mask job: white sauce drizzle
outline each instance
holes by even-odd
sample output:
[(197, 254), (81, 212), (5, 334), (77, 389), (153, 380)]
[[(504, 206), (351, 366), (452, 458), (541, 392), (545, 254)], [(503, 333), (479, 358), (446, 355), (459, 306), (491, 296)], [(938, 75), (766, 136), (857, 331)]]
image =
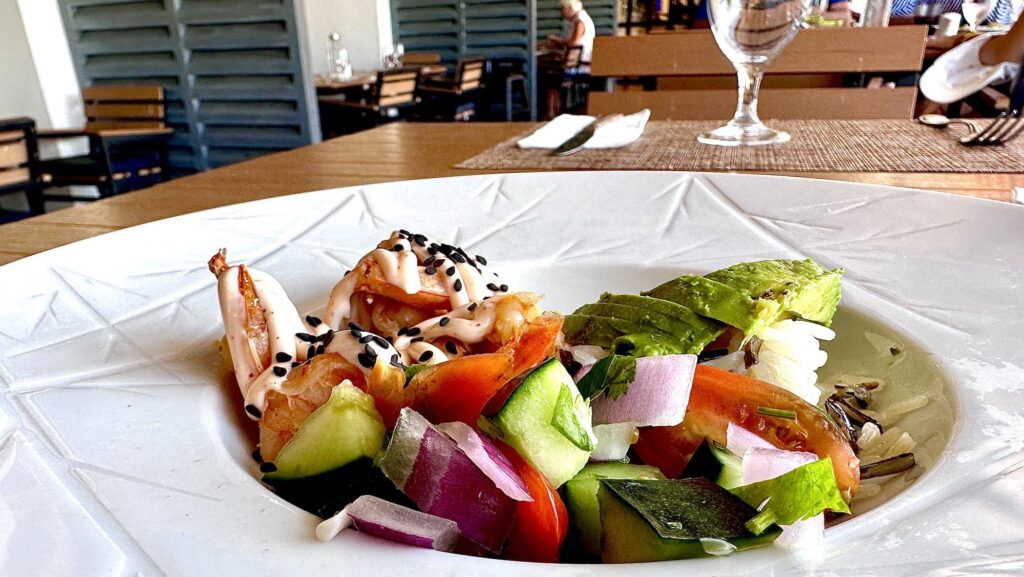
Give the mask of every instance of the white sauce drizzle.
[[(499, 294), (507, 292), (507, 286), (501, 285), (496, 274), (477, 258), (469, 257), (457, 247), (436, 242), (425, 236), (397, 230), (383, 244), (388, 248), (377, 248), (362, 258), (353, 269), (345, 275), (333, 289), (327, 307), (326, 321), (329, 326), (337, 330), (351, 319), (351, 301), (368, 264), (372, 261), (378, 265), (387, 281), (407, 294), (414, 294), (424, 289), (419, 274), (429, 268), (434, 269), (444, 285), (451, 307), (456, 308)], [(401, 246), (399, 252), (393, 249)]]
[[(401, 356), (397, 350), (383, 338), (367, 331), (347, 330), (335, 332), (333, 338), (325, 349), (324, 353), (336, 353), (342, 356), (347, 362), (361, 370), (368, 378), (377, 362), (391, 363), (395, 359), (401, 360)], [(366, 338), (365, 343), (359, 341)]]

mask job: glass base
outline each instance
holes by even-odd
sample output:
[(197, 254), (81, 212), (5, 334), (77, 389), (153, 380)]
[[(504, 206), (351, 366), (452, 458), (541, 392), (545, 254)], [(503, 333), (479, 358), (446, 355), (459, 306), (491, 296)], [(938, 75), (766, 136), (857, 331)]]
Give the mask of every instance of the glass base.
[(761, 123), (745, 124), (739, 124), (732, 121), (725, 125), (712, 131), (702, 133), (696, 138), (699, 142), (710, 145), (727, 146), (752, 146), (780, 144), (790, 141), (791, 137), (787, 132), (774, 130)]

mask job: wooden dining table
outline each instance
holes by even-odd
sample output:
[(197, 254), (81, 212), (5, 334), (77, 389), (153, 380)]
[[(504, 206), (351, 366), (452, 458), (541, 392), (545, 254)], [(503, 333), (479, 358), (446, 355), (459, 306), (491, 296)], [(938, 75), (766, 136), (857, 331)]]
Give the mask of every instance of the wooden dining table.
[[(144, 190), (128, 193), (0, 226), (0, 264), (11, 262), (61, 245), (156, 220), (230, 204), (309, 191), (402, 180), (501, 172), (497, 171), (456, 169), (454, 165), (535, 126), (529, 123), (392, 123), (367, 131), (181, 178)], [(925, 189), (1001, 201), (1013, 201), (1013, 187), (1024, 187), (1024, 174), (835, 172), (767, 173), (783, 175)]]

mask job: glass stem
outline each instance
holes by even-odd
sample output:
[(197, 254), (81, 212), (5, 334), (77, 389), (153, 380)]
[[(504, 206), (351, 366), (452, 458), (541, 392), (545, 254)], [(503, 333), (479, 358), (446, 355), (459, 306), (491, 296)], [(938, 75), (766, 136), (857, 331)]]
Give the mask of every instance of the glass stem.
[(764, 74), (763, 65), (759, 64), (735, 64), (738, 80), (738, 102), (736, 112), (730, 124), (742, 126), (756, 126), (762, 124), (757, 112), (758, 94), (759, 88)]

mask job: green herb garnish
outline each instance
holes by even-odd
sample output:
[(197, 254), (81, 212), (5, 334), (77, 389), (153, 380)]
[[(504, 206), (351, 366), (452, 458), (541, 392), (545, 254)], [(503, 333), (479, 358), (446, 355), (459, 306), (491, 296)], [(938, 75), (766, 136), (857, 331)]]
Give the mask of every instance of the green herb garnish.
[(755, 410), (758, 414), (766, 416), (791, 420), (795, 420), (797, 416), (795, 411), (791, 410), (778, 409), (760, 406)]
[(613, 354), (598, 361), (584, 377), (576, 384), (583, 398), (592, 399), (606, 392), (613, 400), (626, 393), (630, 384), (636, 379), (636, 358)]

